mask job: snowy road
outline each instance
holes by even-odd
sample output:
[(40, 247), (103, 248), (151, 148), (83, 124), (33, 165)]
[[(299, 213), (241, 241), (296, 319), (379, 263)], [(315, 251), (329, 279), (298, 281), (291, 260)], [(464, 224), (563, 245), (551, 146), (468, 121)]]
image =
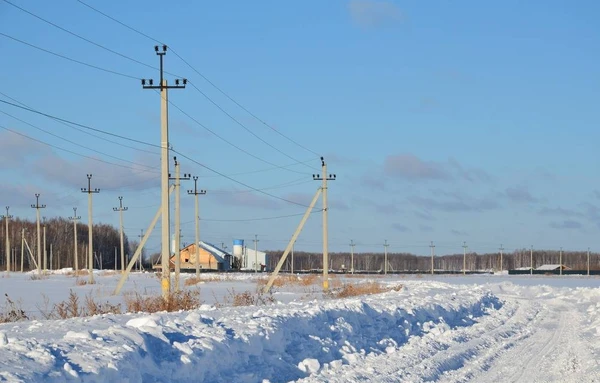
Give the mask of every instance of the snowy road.
[[(70, 381), (93, 382), (260, 382), (431, 382), (600, 382), (600, 366), (596, 359), (600, 352), (600, 290), (596, 288), (561, 287), (554, 279), (540, 279), (537, 285), (528, 280), (527, 285), (514, 284), (498, 278), (483, 285), (465, 284), (470, 279), (452, 279), (452, 284), (436, 280), (404, 280), (402, 290), (369, 296), (340, 299), (321, 298), (257, 307), (228, 307), (216, 309), (208, 304), (196, 311), (179, 313), (110, 315), (57, 321), (32, 321), (0, 325), (0, 382), (59, 382)], [(589, 286), (594, 280), (580, 280)], [(552, 287), (541, 283), (557, 283)]]
[[(512, 293), (503, 291), (506, 286), (497, 286), (494, 290), (503, 303), (501, 308), (481, 318), (471, 326), (442, 331), (430, 337), (416, 337), (389, 354), (372, 354), (351, 365), (345, 365), (335, 371), (326, 370), (298, 381), (303, 383), (314, 382), (426, 382), (430, 381), (447, 382), (521, 382), (525, 383), (544, 382), (600, 382), (600, 366), (596, 358), (600, 341), (598, 334), (598, 292), (587, 289), (576, 291), (564, 289), (562, 293), (554, 294), (540, 289), (511, 286)], [(517, 295), (516, 292), (530, 295)]]

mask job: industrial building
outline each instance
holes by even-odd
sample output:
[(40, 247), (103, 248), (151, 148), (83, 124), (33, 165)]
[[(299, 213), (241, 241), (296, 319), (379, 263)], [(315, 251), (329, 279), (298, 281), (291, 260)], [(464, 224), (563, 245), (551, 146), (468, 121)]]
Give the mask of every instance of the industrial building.
[(236, 258), (241, 270), (250, 270), (265, 271), (268, 263), (268, 255), (264, 252), (250, 248), (244, 245), (244, 240), (240, 239), (235, 239), (233, 242), (233, 257)]

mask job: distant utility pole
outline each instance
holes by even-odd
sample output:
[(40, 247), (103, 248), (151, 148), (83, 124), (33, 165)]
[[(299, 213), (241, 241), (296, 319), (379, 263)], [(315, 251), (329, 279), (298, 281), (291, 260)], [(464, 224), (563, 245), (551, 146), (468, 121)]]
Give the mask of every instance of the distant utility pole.
[(432, 240), (430, 245), (431, 251), (431, 273), (433, 276), (434, 272), (434, 251), (435, 245), (434, 245)]
[(170, 173), (168, 178), (175, 181), (175, 230), (176, 234), (175, 243), (175, 291), (179, 293), (180, 287), (180, 277), (181, 259), (180, 250), (181, 246), (180, 213), (180, 190), (181, 180), (190, 180), (190, 174), (185, 173), (182, 178), (180, 175), (180, 165), (176, 157), (173, 157), (175, 166), (175, 177), (171, 177)]
[(352, 239), (350, 243), (351, 251), (351, 274), (354, 274), (354, 251), (355, 245)]
[(323, 290), (329, 290), (328, 275), (329, 262), (328, 257), (328, 218), (327, 195), (327, 181), (333, 181), (337, 178), (335, 174), (327, 174), (327, 166), (324, 160), (324, 157), (321, 157), (322, 167), (322, 172), (321, 176), (313, 174), (313, 180), (322, 180), (322, 185), (321, 189), (323, 194), (322, 199), (323, 229)]
[(291, 274), (295, 273), (294, 272), (294, 249), (295, 243), (296, 242), (292, 243), (291, 254)]
[(25, 228), (22, 228), (21, 235), (21, 261), (20, 268), (21, 274), (24, 270), (24, 252), (25, 234)]
[(142, 261), (143, 255), (143, 247), (142, 243), (144, 236), (144, 231), (145, 230), (141, 229), (141, 234), (137, 236), (140, 238), (140, 247), (141, 245), (140, 255), (139, 260), (140, 258), (139, 265), (139, 270), (142, 271), (143, 267)]
[(466, 252), (467, 248), (466, 241), (464, 241), (463, 244), (463, 249), (464, 253), (463, 260), (463, 275), (466, 275)]
[(46, 208), (46, 205), (39, 205), (39, 199), (40, 193), (35, 193), (36, 201), (36, 205), (32, 204), (31, 207), (36, 209), (36, 215), (37, 237), (37, 268), (38, 274), (41, 274), (41, 261), (42, 263), (41, 254), (41, 244), (40, 221), (40, 214), (39, 209)]
[(93, 233), (92, 206), (92, 194), (101, 192), (98, 188), (92, 189), (91, 186), (91, 182), (92, 174), (87, 174), (88, 184), (88, 188), (81, 188), (81, 191), (88, 194), (88, 263), (89, 281), (90, 285), (94, 283), (93, 270)]
[[(167, 80), (163, 78), (163, 57), (167, 51), (167, 46), (163, 44), (161, 52), (158, 45), (154, 47), (160, 61), (160, 84), (155, 86), (152, 79), (141, 79), (143, 89), (159, 89), (161, 98), (161, 201), (162, 215), (161, 238), (161, 263), (162, 267), (161, 286), (163, 297), (168, 300), (170, 289), (170, 220), (169, 197), (169, 167), (168, 160), (169, 156), (168, 121), (168, 89), (183, 89), (187, 83), (187, 79), (182, 79), (182, 86), (179, 79), (175, 79), (175, 86), (168, 86)], [(148, 80), (148, 85), (145, 84)]]
[(253, 241), (254, 242), (255, 254), (254, 271), (257, 272), (258, 270), (257, 253), (257, 244), (259, 241), (257, 238), (257, 234), (255, 234), (255, 237)]
[[(124, 245), (123, 222), (123, 211), (127, 211), (128, 207), (124, 207), (122, 202), (123, 198), (124, 197), (120, 196), (118, 197), (119, 201), (119, 207), (115, 207), (114, 206), (113, 211), (118, 211), (119, 213), (120, 225), (120, 241), (121, 263), (121, 270), (123, 274), (125, 271), (125, 262)], [(115, 268), (116, 270), (116, 266), (115, 264)]]
[(44, 215), (43, 220), (43, 268), (44, 274), (47, 270), (47, 254), (46, 235), (46, 218)]
[(560, 247), (559, 264), (560, 264), (559, 269), (559, 275), (563, 276), (562, 275), (562, 247)]
[(78, 261), (77, 230), (77, 221), (82, 218), (81, 217), (77, 215), (77, 207), (73, 208), (74, 213), (72, 217), (68, 218), (72, 220), (74, 224), (74, 267), (75, 273), (77, 276), (78, 266)]
[(6, 215), (2, 216), (5, 220), (6, 233), (5, 242), (5, 248), (7, 263), (7, 267), (6, 272), (10, 272), (10, 250), (9, 229), (9, 219), (13, 218), (9, 214), (9, 206), (6, 206)]
[(531, 245), (530, 256), (530, 275), (533, 275), (533, 245)]
[(501, 244), (499, 249), (500, 251), (500, 271), (503, 271), (503, 251), (504, 249), (502, 244)]
[(590, 249), (588, 246), (587, 255), (587, 274), (589, 277), (590, 273)]
[(387, 242), (387, 240), (385, 240), (384, 243), (384, 274), (387, 274), (387, 272), (388, 264), (387, 266), (388, 260), (387, 250), (389, 246), (389, 245)]
[(195, 195), (195, 242), (196, 256), (195, 267), (196, 277), (199, 278), (200, 268), (200, 241), (199, 222), (200, 218), (199, 207), (199, 195), (205, 195), (207, 190), (198, 190), (197, 185), (198, 176), (193, 176), (194, 184), (194, 189), (187, 191), (188, 195)]

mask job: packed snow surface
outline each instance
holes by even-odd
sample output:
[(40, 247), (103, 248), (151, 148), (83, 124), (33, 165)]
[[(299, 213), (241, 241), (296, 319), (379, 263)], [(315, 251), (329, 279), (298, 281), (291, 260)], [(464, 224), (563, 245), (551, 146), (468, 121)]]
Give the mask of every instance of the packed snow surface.
[[(600, 292), (596, 278), (514, 278), (508, 277), (400, 278), (396, 276), (377, 280), (390, 285), (402, 285), (402, 290), (336, 300), (316, 292), (278, 290), (275, 297), (279, 303), (263, 306), (225, 307), (207, 303), (197, 310), (171, 313), (107, 315), (63, 320), (31, 320), (0, 325), (0, 382), (290, 382), (596, 382), (600, 381)], [(213, 284), (230, 283), (239, 291), (253, 291), (257, 282), (246, 275)], [(51, 291), (64, 281), (55, 276), (46, 280), (30, 281)], [(8, 287), (20, 279), (12, 277), (0, 279), (1, 293), (14, 292)], [(199, 288), (204, 291), (209, 288), (207, 283)], [(362, 279), (354, 278), (352, 283), (360, 283)]]

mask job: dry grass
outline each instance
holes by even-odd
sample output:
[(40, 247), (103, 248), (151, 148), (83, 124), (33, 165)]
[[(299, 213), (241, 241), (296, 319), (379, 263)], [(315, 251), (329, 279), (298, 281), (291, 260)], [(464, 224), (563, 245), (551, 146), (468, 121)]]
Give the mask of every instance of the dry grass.
[(200, 290), (184, 290), (177, 292), (172, 292), (166, 301), (162, 296), (154, 296), (146, 297), (141, 295), (137, 292), (129, 296), (125, 296), (125, 301), (127, 312), (144, 312), (151, 313), (163, 311), (173, 312), (174, 311), (195, 309), (201, 306), (202, 302), (200, 299)]
[[(318, 283), (321, 276), (314, 274), (301, 275), (303, 276), (295, 275), (280, 275), (275, 278), (272, 287), (292, 286), (310, 286)], [(262, 278), (257, 281), (258, 287), (265, 286), (268, 282), (268, 278)]]
[(77, 278), (76, 281), (76, 285), (79, 286), (84, 286), (90, 284), (95, 284), (95, 281), (91, 282), (84, 279), (81, 279)]
[(391, 291), (399, 291), (402, 289), (402, 285), (390, 286), (385, 286), (379, 283), (373, 282), (367, 282), (369, 283), (355, 284), (350, 283), (348, 284), (344, 284), (341, 288), (331, 293), (334, 298), (342, 298), (365, 295), (376, 294)]
[(264, 293), (259, 286), (254, 294), (249, 291), (246, 291), (241, 293), (237, 293), (233, 288), (228, 290), (228, 295), (224, 297), (222, 302), (218, 302), (215, 295), (216, 307), (232, 306), (236, 307), (243, 306), (254, 306), (267, 305), (276, 303), (276, 301), (272, 294), (273, 293)]
[(45, 319), (65, 319), (77, 317), (84, 317), (102, 314), (121, 314), (121, 305), (117, 304), (112, 304), (108, 302), (102, 303), (95, 301), (91, 294), (86, 295), (83, 304), (77, 294), (70, 289), (69, 297), (64, 301), (54, 304), (50, 310), (47, 309), (48, 305), (48, 298), (45, 296), (45, 304), (44, 308), (37, 306)]
[(192, 286), (200, 283), (204, 281), (201, 278), (197, 277), (194, 276), (194, 277), (187, 278), (184, 283), (185, 286)]
[(31, 274), (30, 279), (33, 280), (43, 280), (48, 279), (48, 275), (44, 274), (39, 274), (35, 273), (37, 274)]
[(28, 320), (29, 318), (25, 313), (21, 306), (20, 302), (15, 302), (10, 299), (8, 295), (5, 292), (5, 297), (6, 303), (0, 312), (0, 323), (5, 323), (16, 322), (22, 320)]

